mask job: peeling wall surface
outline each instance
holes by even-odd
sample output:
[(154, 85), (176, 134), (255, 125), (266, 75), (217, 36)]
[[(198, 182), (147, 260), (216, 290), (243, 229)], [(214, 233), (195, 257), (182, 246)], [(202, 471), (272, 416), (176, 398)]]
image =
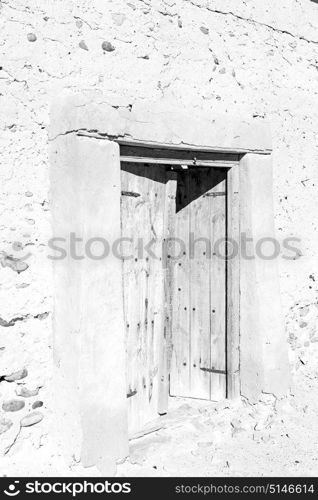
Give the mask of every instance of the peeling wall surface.
[[(297, 374), (305, 363), (313, 369), (307, 377), (317, 377), (317, 347), (318, 212), (316, 208), (318, 175), (317, 131), (318, 127), (318, 5), (308, 0), (166, 0), (141, 1), (105, 0), (35, 0), (31, 3), (25, 0), (3, 0), (0, 6), (1, 38), (0, 85), (1, 107), (1, 189), (0, 372), (0, 449), (5, 471), (28, 474), (63, 470), (65, 465), (53, 466), (54, 456), (59, 456), (50, 434), (54, 411), (51, 393), (53, 382), (52, 333), (53, 282), (51, 261), (47, 257), (47, 242), (51, 235), (48, 162), (49, 107), (52, 101), (65, 91), (82, 94), (100, 93), (100, 104), (131, 110), (136, 104), (157, 101), (171, 104), (190, 114), (234, 114), (238, 116), (265, 118), (271, 125), (273, 149), (274, 195), (276, 233), (280, 244), (288, 237), (298, 237), (297, 251), (283, 251), (279, 258), (280, 284), (292, 365), (297, 388)], [(31, 457), (27, 465), (18, 458), (22, 454)], [(78, 462), (78, 456), (74, 456), (74, 468)], [(8, 461), (17, 468), (8, 469)], [(68, 463), (64, 468), (75, 472)]]

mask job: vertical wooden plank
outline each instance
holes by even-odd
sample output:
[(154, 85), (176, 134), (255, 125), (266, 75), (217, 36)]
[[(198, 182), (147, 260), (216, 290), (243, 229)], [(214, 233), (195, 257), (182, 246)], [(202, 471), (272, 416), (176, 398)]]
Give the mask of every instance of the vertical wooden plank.
[[(162, 263), (159, 259), (164, 228), (164, 209), (166, 185), (165, 168), (140, 164), (123, 165), (122, 172), (122, 189), (124, 194), (122, 198), (122, 236), (133, 239), (134, 258), (123, 262), (125, 316), (127, 328), (127, 388), (129, 412), (129, 434), (132, 435), (141, 430), (145, 423), (152, 419), (157, 417), (158, 408), (159, 372), (159, 356), (162, 325), (161, 320), (164, 311), (163, 296), (163, 287), (164, 283)], [(156, 242), (149, 247), (157, 258), (145, 250), (150, 241)]]
[(190, 225), (191, 240), (190, 247), (190, 268), (189, 281), (191, 301), (190, 307), (191, 325), (191, 335), (190, 361), (191, 383), (189, 395), (195, 398), (210, 399), (210, 383), (211, 375), (209, 371), (210, 365), (210, 277), (211, 252), (210, 231), (210, 198), (204, 195), (211, 179), (211, 169), (204, 168), (189, 169), (189, 190), (191, 194)]
[(226, 245), (225, 241), (226, 235), (226, 173), (218, 169), (212, 169), (211, 173), (214, 177), (213, 187), (208, 193), (210, 201), (211, 239), (212, 248), (214, 249), (211, 260), (210, 275), (210, 315), (211, 335), (210, 358), (211, 379), (210, 394), (210, 400), (216, 400), (221, 399), (226, 397), (226, 317), (225, 313), (226, 307)]
[[(147, 368), (146, 381), (147, 388), (144, 400), (144, 408), (143, 410), (145, 419), (149, 420), (157, 415), (157, 396), (159, 383), (158, 379), (159, 361), (159, 339), (161, 328), (160, 319), (162, 315), (163, 307), (162, 300), (160, 296), (160, 289), (163, 288), (162, 281), (162, 272), (160, 261), (153, 257), (145, 251), (145, 262), (147, 273), (147, 295), (145, 301), (145, 311), (146, 345), (147, 351), (146, 366)], [(154, 241), (155, 242), (151, 249), (158, 258), (160, 257), (160, 248), (158, 246), (163, 230), (164, 182), (158, 182), (158, 178), (163, 170), (162, 168), (157, 169), (153, 166), (146, 166), (146, 175), (148, 179), (148, 183), (147, 197), (148, 201), (146, 225), (144, 229), (145, 233), (144, 250), (149, 242)], [(153, 293), (155, 289), (159, 291), (159, 295)]]
[[(172, 188), (167, 180), (166, 166), (147, 166), (147, 175), (149, 179), (148, 233), (147, 242), (153, 241), (155, 245), (151, 245), (151, 251), (155, 254), (155, 259), (151, 254), (147, 256), (149, 279), (148, 306), (149, 316), (147, 332), (148, 350), (148, 395), (145, 401), (145, 415), (148, 407), (149, 419), (167, 411), (168, 380), (167, 353), (170, 323), (165, 327), (164, 322), (167, 315), (170, 321), (170, 310), (166, 312), (167, 306), (165, 299), (169, 302), (168, 296), (165, 292), (166, 283), (165, 270), (162, 261), (162, 242), (169, 228), (170, 212), (170, 206), (174, 201), (169, 194)], [(170, 193), (174, 195), (174, 191)]]
[(162, 324), (160, 337), (159, 356), (159, 381), (158, 410), (159, 414), (167, 414), (170, 383), (171, 359), (173, 347), (172, 330), (172, 298), (173, 276), (172, 260), (168, 257), (174, 246), (171, 240), (175, 236), (174, 220), (176, 208), (176, 194), (177, 178), (176, 173), (167, 169), (166, 176), (166, 184), (164, 206), (163, 243), (162, 250), (163, 250), (161, 263), (163, 271), (163, 296), (162, 301), (164, 306), (162, 313)]
[(122, 183), (122, 192), (125, 193), (121, 200), (122, 237), (129, 238), (133, 241), (131, 246), (132, 250), (132, 260), (123, 260), (123, 279), (124, 301), (124, 309), (126, 329), (127, 383), (128, 413), (128, 419), (129, 433), (138, 428), (140, 415), (139, 408), (140, 400), (141, 396), (140, 391), (140, 383), (141, 375), (139, 371), (138, 361), (140, 348), (140, 303), (142, 299), (143, 288), (142, 283), (142, 274), (139, 260), (137, 254), (136, 237), (140, 236), (139, 232), (140, 228), (136, 227), (135, 218), (137, 214), (137, 221), (143, 218), (142, 209), (144, 203), (142, 190), (143, 186), (141, 186), (137, 176), (130, 172), (122, 169), (121, 175)]
[[(233, 248), (236, 252), (235, 257), (227, 258), (227, 398), (237, 398), (240, 394), (239, 367), (240, 363), (239, 338), (240, 334), (239, 330), (240, 318), (240, 291), (239, 287), (240, 279), (240, 220), (239, 213), (240, 209), (239, 196), (239, 165), (233, 167), (228, 171), (227, 176), (227, 237), (229, 240), (229, 246), (228, 251), (231, 255)], [(233, 241), (234, 247), (231, 246)]]
[[(176, 210), (175, 219), (175, 238), (186, 244), (186, 249), (182, 249), (182, 253), (177, 260), (171, 260), (171, 265), (173, 277), (172, 284), (172, 333), (173, 347), (171, 361), (170, 386), (170, 394), (176, 396), (189, 396), (190, 390), (190, 357), (191, 339), (190, 332), (191, 328), (190, 323), (190, 291), (189, 282), (190, 262), (187, 243), (189, 238), (190, 218), (190, 207), (189, 178), (187, 170), (178, 170), (177, 175)], [(180, 250), (180, 245), (176, 242), (172, 251), (172, 253), (175, 257)]]
[[(149, 277), (149, 270), (146, 255), (138, 256), (137, 268), (139, 268), (139, 276), (136, 285), (139, 290), (139, 302), (137, 328), (137, 369), (135, 376), (138, 386), (138, 394), (134, 397), (133, 401), (136, 405), (134, 412), (137, 416), (138, 420), (137, 426), (133, 431), (137, 432), (148, 418), (149, 409), (145, 402), (147, 399), (148, 365), (147, 355), (148, 353), (147, 325), (148, 299)], [(149, 180), (146, 174), (146, 167), (142, 164), (142, 170), (137, 177), (138, 189), (141, 193), (142, 198), (138, 207), (134, 215), (134, 227), (135, 235), (142, 239), (143, 243), (149, 239)]]

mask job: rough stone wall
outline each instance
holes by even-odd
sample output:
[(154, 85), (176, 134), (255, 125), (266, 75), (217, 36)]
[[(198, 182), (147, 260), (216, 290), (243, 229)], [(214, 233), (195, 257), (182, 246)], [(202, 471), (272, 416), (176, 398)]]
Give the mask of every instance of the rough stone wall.
[[(317, 132), (318, 128), (317, 91), (318, 65), (318, 5), (308, 0), (165, 0), (83, 0), (79, 2), (72, 0), (2, 0), (1, 5), (1, 68), (0, 72), (1, 118), (1, 214), (0, 361), (1, 414), (0, 419), (1, 451), (10, 453), (43, 448), (50, 434), (52, 360), (51, 318), (52, 304), (52, 282), (50, 262), (46, 258), (46, 242), (50, 234), (48, 149), (49, 104), (59, 92), (66, 90), (77, 92), (99, 90), (106, 103), (130, 108), (137, 101), (169, 100), (186, 110), (204, 110), (213, 113), (235, 112), (239, 115), (264, 117), (271, 123), (274, 149), (274, 188), (277, 234), (280, 239), (292, 235), (301, 238), (299, 259), (280, 261), (282, 294), (295, 367), (303, 350), (310, 359), (315, 339), (318, 267), (316, 254), (318, 245), (318, 213), (316, 209), (318, 170)], [(43, 408), (33, 408), (36, 401), (43, 401)]]

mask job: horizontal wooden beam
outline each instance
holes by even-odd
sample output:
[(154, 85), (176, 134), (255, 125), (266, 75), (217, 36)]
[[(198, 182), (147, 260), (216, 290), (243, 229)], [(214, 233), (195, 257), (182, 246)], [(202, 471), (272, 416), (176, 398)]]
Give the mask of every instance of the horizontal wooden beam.
[(120, 162), (132, 163), (159, 164), (173, 166), (173, 165), (180, 166), (195, 166), (206, 167), (229, 168), (239, 163), (237, 162), (230, 161), (202, 160), (193, 159), (191, 160), (187, 159), (167, 158), (142, 157), (128, 156), (120, 156)]

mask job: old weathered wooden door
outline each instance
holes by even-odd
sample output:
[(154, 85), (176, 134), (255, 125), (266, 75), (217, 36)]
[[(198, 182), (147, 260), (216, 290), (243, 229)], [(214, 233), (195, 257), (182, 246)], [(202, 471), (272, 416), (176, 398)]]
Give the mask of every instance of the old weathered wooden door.
[(165, 312), (166, 308), (165, 287), (166, 272), (162, 259), (162, 244), (168, 233), (171, 209), (175, 203), (176, 182), (172, 179), (176, 176), (166, 166), (162, 166), (137, 163), (122, 163), (121, 176), (121, 214), (122, 238), (128, 239), (122, 242), (123, 269), (124, 313), (126, 328), (127, 371), (127, 387), (129, 430), (130, 436), (140, 430), (146, 422), (158, 417), (158, 404), (161, 366), (166, 353), (164, 349)]
[[(168, 166), (137, 163), (122, 163), (121, 180), (122, 186), (121, 208), (123, 273), (124, 301), (124, 314), (126, 329), (127, 367), (127, 393), (129, 413), (129, 430), (132, 435), (158, 415), (158, 399), (163, 378), (170, 377), (170, 395), (206, 399), (218, 399), (226, 396), (225, 311), (225, 264), (224, 253), (226, 192), (226, 174), (224, 169), (204, 168), (175, 169)], [(163, 243), (167, 240), (171, 240), (168, 246)]]
[(174, 230), (175, 236), (182, 241), (189, 241), (187, 248), (178, 260), (173, 263), (172, 281), (172, 354), (170, 376), (170, 395), (216, 400), (226, 397), (226, 320), (225, 316), (226, 302), (226, 250), (225, 246), (226, 228), (226, 173), (225, 169), (205, 168), (178, 170), (178, 176)]

